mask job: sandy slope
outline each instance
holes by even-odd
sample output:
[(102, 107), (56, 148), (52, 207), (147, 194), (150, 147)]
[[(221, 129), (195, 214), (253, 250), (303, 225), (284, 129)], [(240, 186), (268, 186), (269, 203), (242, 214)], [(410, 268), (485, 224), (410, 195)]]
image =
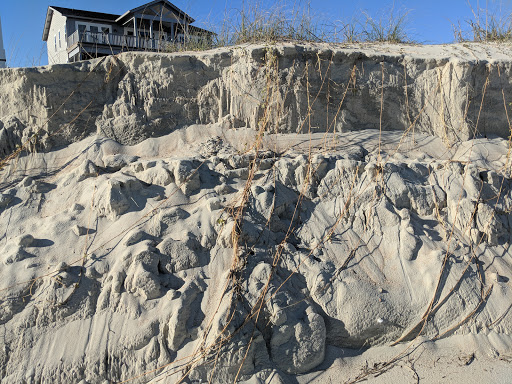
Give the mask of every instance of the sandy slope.
[[(456, 382), (478, 378), (491, 382), (503, 382), (510, 373), (511, 339), (510, 253), (512, 192), (507, 140), (499, 138), (477, 139), (446, 147), (442, 139), (418, 133), (403, 138), (400, 132), (365, 130), (357, 133), (265, 135), (256, 154), (252, 147), (258, 133), (250, 129), (229, 129), (217, 124), (192, 126), (127, 147), (103, 137), (93, 136), (52, 152), (23, 155), (3, 170), (0, 200), (0, 322), (1, 326), (0, 377), (7, 383), (40, 382), (178, 382), (183, 375), (186, 381), (247, 382), (346, 382), (367, 371), (374, 382)], [(400, 358), (383, 374), (373, 378), (383, 364), (399, 354)], [(415, 348), (410, 355), (403, 353), (410, 344)]]

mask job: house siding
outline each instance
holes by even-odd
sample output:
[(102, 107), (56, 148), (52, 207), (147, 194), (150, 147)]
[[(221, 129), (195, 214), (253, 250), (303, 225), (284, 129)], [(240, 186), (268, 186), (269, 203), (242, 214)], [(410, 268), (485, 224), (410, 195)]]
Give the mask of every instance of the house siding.
[[(54, 11), (48, 37), (47, 46), (48, 60), (49, 64), (65, 63), (68, 62), (67, 47), (66, 21), (66, 17), (56, 11)], [(55, 49), (55, 35), (57, 38), (57, 49)], [(59, 31), (60, 33), (60, 46), (59, 43)]]

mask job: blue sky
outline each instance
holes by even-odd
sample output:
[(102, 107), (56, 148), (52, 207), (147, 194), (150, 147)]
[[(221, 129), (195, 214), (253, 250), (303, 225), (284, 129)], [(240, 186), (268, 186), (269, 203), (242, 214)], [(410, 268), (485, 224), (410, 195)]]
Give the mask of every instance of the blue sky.
[[(148, 0), (0, 0), (0, 15), (2, 22), (4, 45), (9, 66), (47, 65), (46, 46), (42, 41), (42, 33), (47, 7), (51, 5), (109, 13), (119, 14), (150, 1)], [(310, 1), (312, 13), (323, 20), (340, 20), (347, 21), (364, 11), (371, 15), (378, 15), (395, 5), (395, 9), (410, 9), (408, 31), (414, 40), (428, 44), (448, 43), (454, 41), (451, 22), (464, 21), (471, 18), (471, 9), (468, 5), (468, 0), (328, 0)], [(171, 2), (188, 13), (197, 20), (195, 25), (202, 26), (210, 19), (210, 23), (223, 18), (226, 10), (234, 10), (242, 8), (243, 0), (228, 1), (224, 0), (176, 0)], [(469, 0), (474, 8), (485, 8), (487, 2), (489, 7), (499, 12), (501, 6), (504, 15), (511, 7), (512, 0)], [(273, 4), (268, 0), (253, 0), (262, 4)], [(299, 1), (288, 0), (286, 3), (292, 6)], [(245, 0), (245, 4), (250, 4), (251, 0)]]

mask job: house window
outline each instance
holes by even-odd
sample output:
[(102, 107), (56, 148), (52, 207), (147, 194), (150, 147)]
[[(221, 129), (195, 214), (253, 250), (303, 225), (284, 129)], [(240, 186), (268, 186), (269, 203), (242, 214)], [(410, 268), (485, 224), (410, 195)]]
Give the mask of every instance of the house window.
[(89, 26), (89, 31), (90, 33), (89, 38), (92, 40), (89, 42), (98, 42), (98, 27), (94, 26)]
[(54, 46), (56, 52), (57, 50), (57, 37), (58, 36), (54, 35)]
[(85, 36), (86, 29), (86, 25), (82, 24), (78, 24), (78, 27), (79, 35), (81, 38)]
[(60, 49), (62, 48), (61, 39), (61, 31), (58, 32), (59, 50)]
[(110, 28), (102, 27), (101, 29), (103, 34), (109, 34), (110, 32)]

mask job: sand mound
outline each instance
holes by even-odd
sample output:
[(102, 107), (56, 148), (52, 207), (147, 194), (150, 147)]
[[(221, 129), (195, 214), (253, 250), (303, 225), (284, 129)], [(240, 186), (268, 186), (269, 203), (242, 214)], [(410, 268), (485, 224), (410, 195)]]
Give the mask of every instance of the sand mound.
[[(325, 372), (317, 380), (362, 378), (400, 364), (389, 348), (403, 358), (409, 345), (458, 340), (448, 346), (458, 358), (471, 346), (474, 360), (511, 354), (510, 282), (512, 185), (509, 178), (508, 143), (505, 139), (473, 139), (447, 148), (441, 139), (421, 134), (403, 137), (401, 133), (370, 130), (343, 134), (260, 135), (252, 129), (231, 129), (218, 125), (196, 125), (129, 147), (96, 135), (49, 153), (23, 155), (3, 169), (0, 202), (0, 321), (2, 325), (1, 378), (7, 383), (42, 382), (184, 382), (286, 382), (291, 378), (313, 382), (316, 376), (295, 376), (309, 372)], [(363, 352), (369, 347), (379, 363), (361, 370)], [(480, 337), (481, 342), (455, 348), (463, 336)], [(395, 348), (382, 346), (400, 342)], [(245, 143), (259, 143), (254, 149)]]

